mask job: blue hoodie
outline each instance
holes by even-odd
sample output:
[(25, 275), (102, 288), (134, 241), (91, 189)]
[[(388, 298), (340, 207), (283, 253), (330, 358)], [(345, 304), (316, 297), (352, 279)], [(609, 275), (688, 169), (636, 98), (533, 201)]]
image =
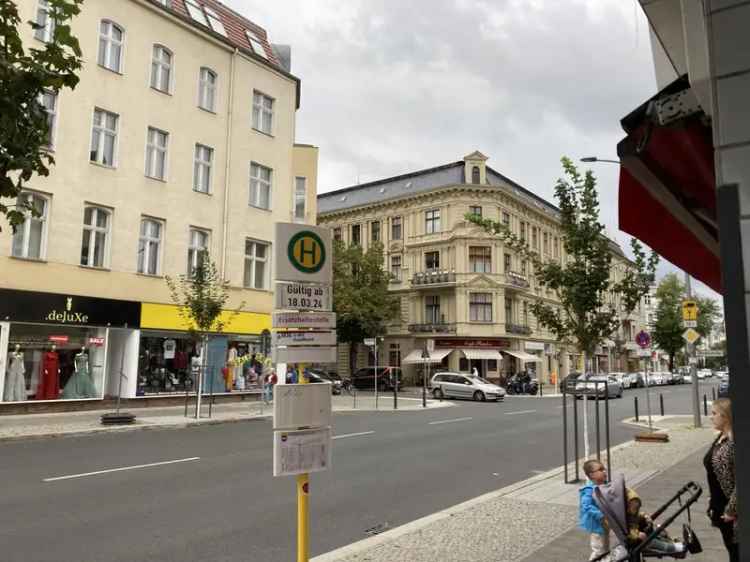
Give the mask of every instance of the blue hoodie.
[(595, 485), (591, 481), (587, 481), (586, 485), (579, 489), (579, 495), (580, 499), (579, 508), (579, 527), (583, 530), (601, 535), (605, 535), (605, 531), (603, 525), (603, 514), (594, 501), (593, 497), (593, 493)]

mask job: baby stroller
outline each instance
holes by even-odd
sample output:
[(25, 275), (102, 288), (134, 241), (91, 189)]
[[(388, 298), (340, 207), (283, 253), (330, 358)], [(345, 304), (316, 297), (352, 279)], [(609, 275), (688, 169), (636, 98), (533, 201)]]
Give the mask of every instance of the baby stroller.
[[(628, 540), (627, 492), (623, 475), (619, 474), (610, 483), (595, 487), (594, 499), (618, 540), (620, 546), (601, 556), (595, 560), (612, 560), (612, 562), (642, 562), (647, 558), (685, 558), (685, 552), (672, 554), (653, 549), (656, 540), (665, 538), (667, 527), (686, 511), (688, 523), (683, 523), (683, 540), (688, 553), (694, 554), (702, 551), (701, 545), (691, 526), (690, 506), (696, 502), (702, 493), (701, 487), (691, 480), (681, 488), (663, 505), (650, 516), (654, 526), (644, 539), (635, 544)], [(658, 518), (664, 520), (659, 523)]]

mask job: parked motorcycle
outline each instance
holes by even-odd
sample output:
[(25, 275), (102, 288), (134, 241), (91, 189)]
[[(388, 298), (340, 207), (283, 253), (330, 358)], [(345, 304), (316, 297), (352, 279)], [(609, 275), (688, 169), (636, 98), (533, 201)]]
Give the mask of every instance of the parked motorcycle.
[(518, 374), (511, 377), (508, 381), (506, 390), (508, 394), (514, 394), (519, 395), (523, 394), (536, 395), (539, 390), (538, 380), (530, 378), (530, 376), (522, 374)]

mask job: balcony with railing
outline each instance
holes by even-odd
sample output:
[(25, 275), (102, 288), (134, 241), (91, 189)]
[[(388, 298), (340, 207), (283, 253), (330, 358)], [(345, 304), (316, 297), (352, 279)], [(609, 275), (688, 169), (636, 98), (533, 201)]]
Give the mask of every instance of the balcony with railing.
[(408, 324), (408, 331), (411, 333), (430, 333), (437, 334), (456, 333), (457, 329), (457, 323), (449, 323), (441, 322), (438, 323)]
[(514, 288), (523, 289), (528, 289), (531, 285), (527, 275), (511, 271), (507, 271), (506, 274), (506, 280), (507, 284)]
[(510, 334), (525, 335), (532, 335), (532, 328), (527, 325), (511, 323), (506, 323), (505, 328), (506, 332)]
[(424, 272), (419, 272), (415, 273), (411, 280), (413, 286), (419, 287), (422, 286), (428, 288), (443, 285), (454, 285), (456, 282), (456, 275), (454, 271), (444, 270), (439, 270), (435, 269)]

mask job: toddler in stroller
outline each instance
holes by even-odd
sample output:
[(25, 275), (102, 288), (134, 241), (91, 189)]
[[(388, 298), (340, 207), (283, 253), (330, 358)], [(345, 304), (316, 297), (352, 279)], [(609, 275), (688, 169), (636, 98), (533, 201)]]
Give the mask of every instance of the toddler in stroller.
[[(609, 554), (610, 558), (602, 557), (603, 560), (638, 562), (647, 557), (663, 558), (661, 557), (684, 558), (688, 552), (700, 552), (700, 545), (688, 523), (682, 527), (686, 543), (673, 541), (666, 532), (666, 527), (676, 519), (679, 514), (686, 510), (690, 518), (689, 506), (697, 500), (701, 493), (700, 487), (690, 482), (650, 517), (641, 511), (641, 500), (636, 492), (625, 487), (624, 478), (621, 474), (607, 484), (597, 486), (594, 492), (594, 499), (604, 515), (610, 527), (619, 541), (619, 545)], [(653, 520), (664, 513), (676, 500), (680, 507), (660, 525), (656, 526)], [(691, 495), (683, 502), (682, 496), (687, 493)]]

